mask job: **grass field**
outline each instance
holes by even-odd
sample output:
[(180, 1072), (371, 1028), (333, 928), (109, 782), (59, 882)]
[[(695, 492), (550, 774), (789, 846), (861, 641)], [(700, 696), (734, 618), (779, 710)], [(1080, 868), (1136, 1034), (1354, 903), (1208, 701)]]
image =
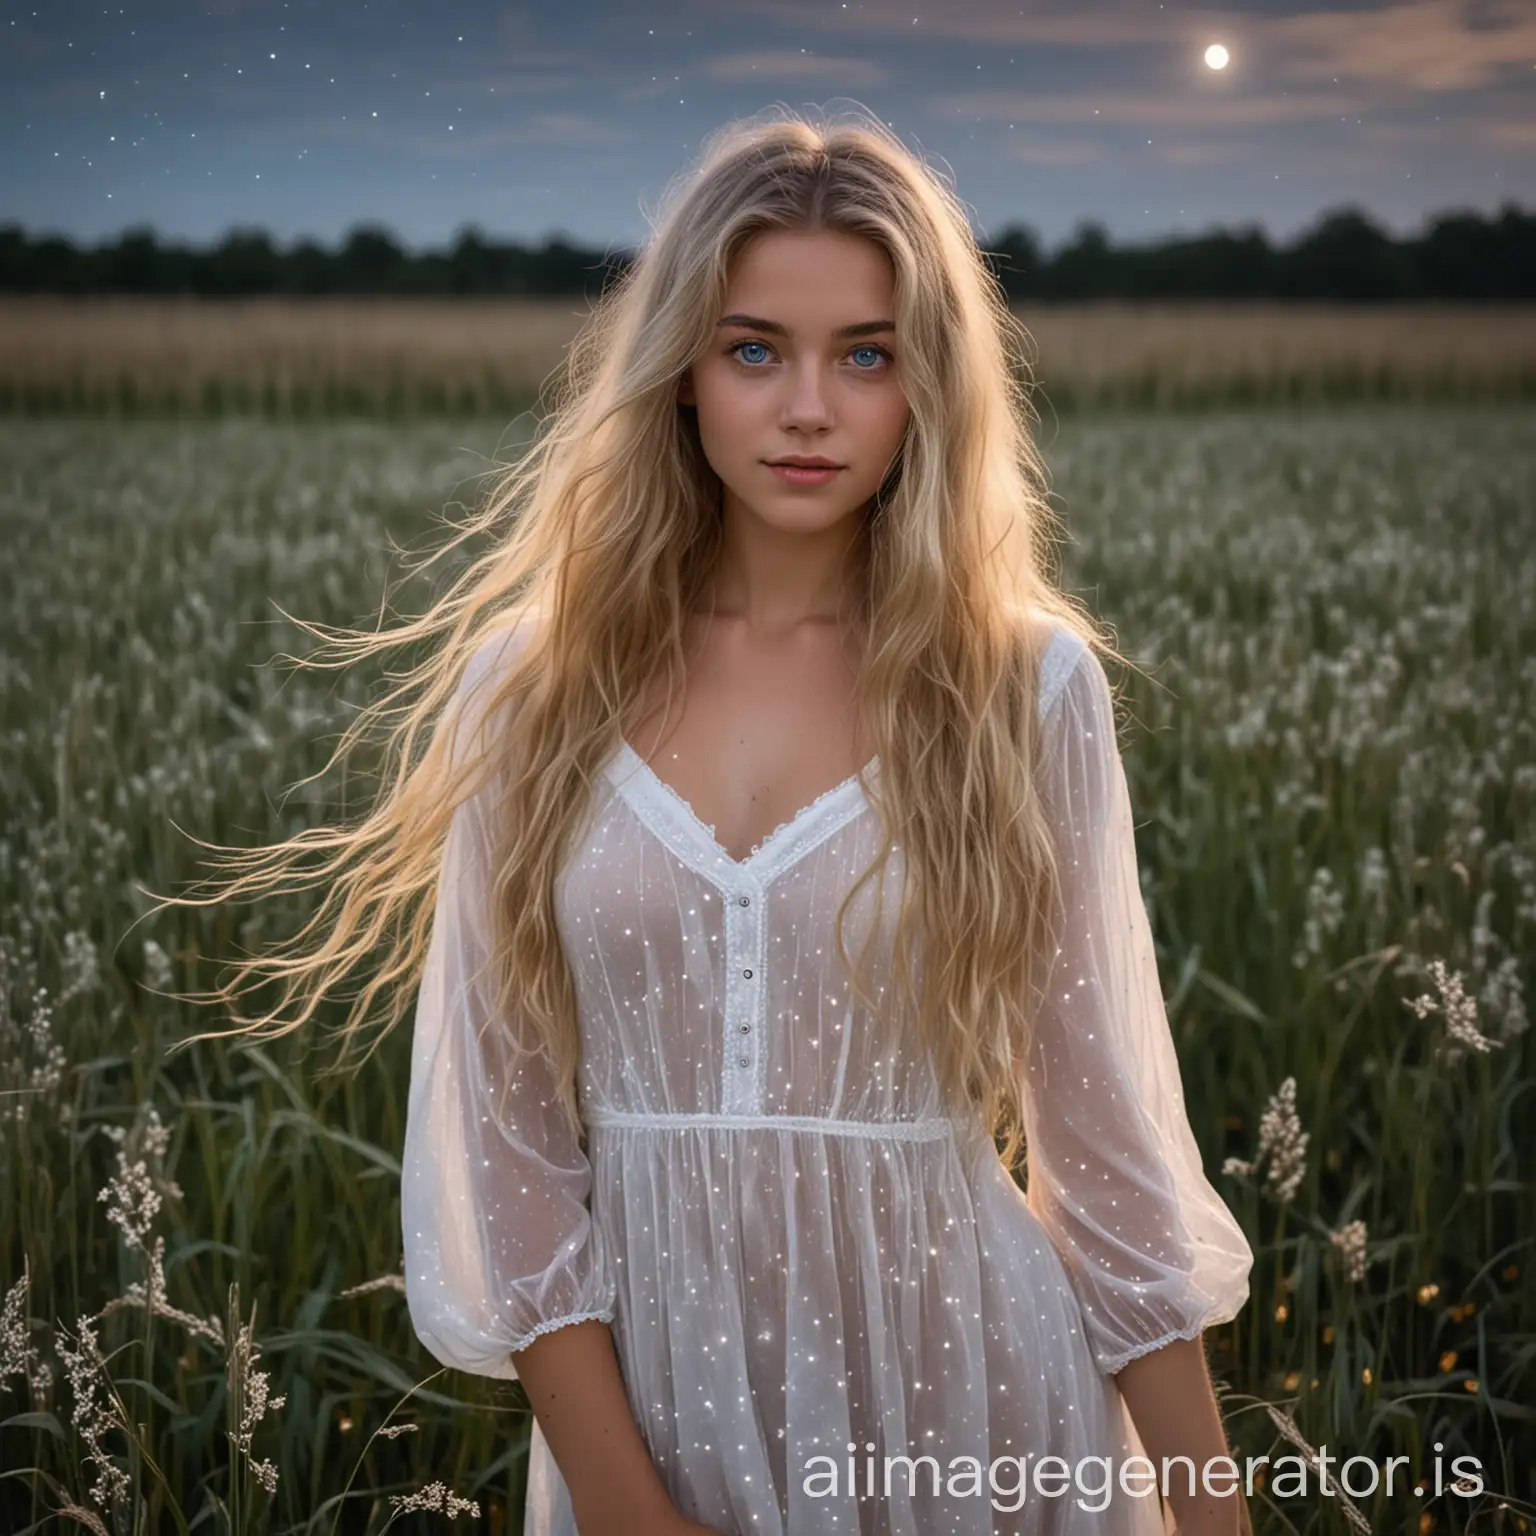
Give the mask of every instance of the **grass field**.
[[(339, 416), (514, 415), (530, 407), (586, 312), (582, 300), (181, 300), (12, 298), (0, 298), (0, 415), (59, 414), (209, 416), (257, 414), (277, 419), (331, 419)], [(1031, 306), (1019, 312), (1037, 346), (1036, 370), (1042, 415), (1115, 407), (1203, 409), (1239, 405), (1406, 401), (1465, 403), (1536, 399), (1536, 307), (1188, 305), (1183, 306), (1092, 305)]]
[[(437, 1370), (411, 1333), (400, 1288), (398, 1184), (409, 1048), (402, 1029), (353, 1077), (321, 1077), (327, 1051), (206, 1045), (166, 1060), (170, 1041), (217, 1024), (147, 990), (210, 986), (216, 960), (295, 930), (306, 899), (155, 917), (137, 887), (172, 893), (203, 872), (194, 838), (246, 846), (360, 810), (368, 766), (283, 794), (323, 765), (335, 733), (377, 678), (296, 675), (273, 659), (312, 645), (278, 608), (315, 622), (372, 623), (387, 574), (396, 610), (418, 610), (441, 578), (386, 565), (388, 540), (420, 549), (438, 508), (476, 500), (478, 475), (515, 449), (499, 419), (449, 423), (0, 421), (0, 1191), (0, 1469), (0, 1529), (22, 1531), (70, 1499), (77, 1529), (307, 1532), (442, 1529), (443, 1516), (395, 1511), (389, 1499), (436, 1485), (478, 1502), (482, 1530), (517, 1530), (528, 1425), (520, 1389)], [(1148, 899), (1192, 1123), (1213, 1177), (1257, 1251), (1250, 1308), (1208, 1338), (1239, 1453), (1286, 1455), (1291, 1431), (1337, 1456), (1404, 1457), (1428, 1492), (1354, 1500), (1374, 1532), (1530, 1530), (1536, 1462), (1536, 1048), (1524, 1008), (1536, 945), (1536, 407), (1077, 418), (1045, 432), (1044, 446), (1073, 536), (1066, 575), (1156, 679), (1129, 678), (1125, 742)], [(1259, 1532), (1351, 1530), (1340, 1498), (1287, 1499), (1266, 1479), (1252, 1506)], [(1434, 1445), (1481, 1458), (1483, 1495), (1436, 1494)], [(1296, 1133), (1259, 1155), (1265, 1109), (1293, 1083)]]

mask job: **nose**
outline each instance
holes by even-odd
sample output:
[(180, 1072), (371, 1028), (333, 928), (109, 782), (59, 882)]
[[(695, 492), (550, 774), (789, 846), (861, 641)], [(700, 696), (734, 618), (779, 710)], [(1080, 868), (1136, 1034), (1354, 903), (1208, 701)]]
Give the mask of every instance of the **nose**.
[(831, 420), (831, 408), (820, 362), (813, 358), (809, 358), (785, 372), (788, 379), (787, 393), (782, 410), (782, 425), (787, 429), (797, 428), (805, 429), (825, 427)]

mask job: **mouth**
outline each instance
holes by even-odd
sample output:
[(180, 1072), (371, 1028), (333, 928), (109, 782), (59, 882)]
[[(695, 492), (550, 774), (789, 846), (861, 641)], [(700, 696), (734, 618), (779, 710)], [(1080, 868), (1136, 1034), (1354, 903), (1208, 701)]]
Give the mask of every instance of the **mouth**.
[(779, 461), (766, 464), (781, 482), (789, 486), (797, 486), (805, 488), (828, 486), (841, 471), (842, 466), (823, 464), (803, 464), (791, 461)]
[(812, 470), (836, 470), (845, 466), (820, 457), (788, 457), (773, 461), (766, 461), (769, 467)]

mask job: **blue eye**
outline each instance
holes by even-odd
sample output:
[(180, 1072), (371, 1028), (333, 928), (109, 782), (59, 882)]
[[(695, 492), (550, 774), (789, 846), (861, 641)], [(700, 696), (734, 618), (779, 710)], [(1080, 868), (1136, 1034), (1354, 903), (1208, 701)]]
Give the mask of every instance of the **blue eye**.
[[(744, 354), (747, 348), (759, 349), (765, 353), (770, 350), (765, 343), (751, 339), (744, 339), (731, 344), (726, 353), (754, 370), (764, 359), (756, 356), (749, 358)], [(874, 358), (889, 364), (892, 356), (885, 348), (872, 344), (863, 344), (853, 349), (851, 356), (861, 354), (873, 354)], [(860, 364), (855, 370), (868, 372), (877, 371), (875, 366)]]

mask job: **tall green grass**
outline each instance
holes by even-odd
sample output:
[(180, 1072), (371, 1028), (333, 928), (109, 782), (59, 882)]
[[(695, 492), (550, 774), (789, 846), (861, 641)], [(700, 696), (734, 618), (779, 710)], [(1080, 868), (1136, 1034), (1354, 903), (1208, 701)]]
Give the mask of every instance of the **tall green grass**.
[[(431, 539), (433, 510), (478, 494), (474, 476), (517, 448), (499, 424), (0, 423), (0, 427), (0, 1217), (0, 1288), (12, 1298), (0, 1350), (0, 1529), (26, 1531), (66, 1503), (110, 1532), (441, 1529), (442, 1519), (390, 1504), (425, 1487), (475, 1500), (489, 1530), (518, 1530), (529, 1422), (520, 1388), (438, 1370), (411, 1333), (401, 1290), (397, 1184), (410, 1044), (401, 1030), (354, 1077), (321, 1076), (331, 1052), (315, 1039), (246, 1050), (212, 1043), (166, 1059), (170, 1041), (221, 1022), (155, 995), (210, 985), (218, 961), (297, 929), (306, 898), (155, 916), (138, 888), (175, 892), (204, 872), (194, 838), (245, 847), (362, 810), (370, 765), (316, 778), (345, 719), (380, 679), (295, 673), (275, 659), (310, 647), (287, 619), (368, 623), (386, 585), (397, 612), (423, 607), (449, 571), (404, 577), (385, 552)], [(1536, 506), (1536, 413), (1510, 410), (1076, 420), (1044, 442), (1073, 537), (1065, 573), (1153, 675), (1127, 677), (1125, 744), (1146, 888), (1192, 1122), (1213, 1176), (1257, 1250), (1250, 1308), (1208, 1339), (1238, 1453), (1285, 1455), (1284, 1431), (1338, 1455), (1406, 1455), (1427, 1493), (1355, 1501), (1373, 1531), (1527, 1530), (1536, 1496), (1533, 1036), (1524, 1017), (1536, 919)], [(1290, 1078), (1307, 1147), (1294, 1192), (1281, 1201), (1265, 1162), (1247, 1177), (1223, 1165), (1254, 1161), (1265, 1107)], [(1347, 1530), (1342, 1500), (1281, 1498), (1267, 1478), (1252, 1508), (1260, 1532)], [(1408, 1005), (1438, 995), (1432, 962), (1460, 976), (1490, 1048), (1447, 1052), (1447, 1019)], [(1484, 1496), (1434, 1495), (1435, 1442), (1483, 1461)], [(64, 1365), (89, 1381), (91, 1318), (106, 1365), (83, 1404)], [(1331, 1234), (1365, 1225), (1363, 1278)], [(167, 1314), (145, 1305), (161, 1240)], [(106, 1467), (120, 1469), (123, 1499), (91, 1496)]]

